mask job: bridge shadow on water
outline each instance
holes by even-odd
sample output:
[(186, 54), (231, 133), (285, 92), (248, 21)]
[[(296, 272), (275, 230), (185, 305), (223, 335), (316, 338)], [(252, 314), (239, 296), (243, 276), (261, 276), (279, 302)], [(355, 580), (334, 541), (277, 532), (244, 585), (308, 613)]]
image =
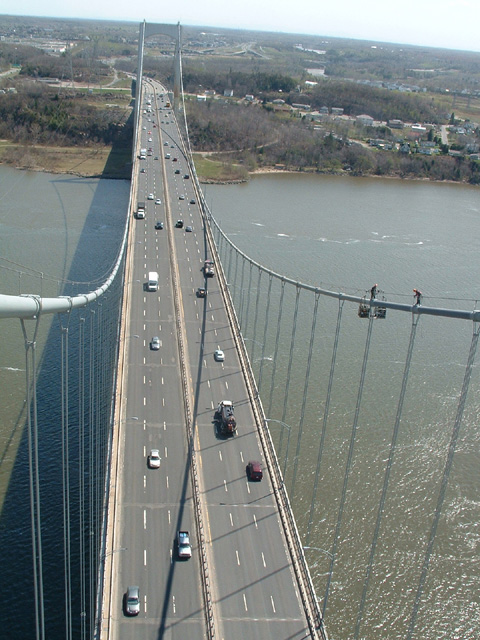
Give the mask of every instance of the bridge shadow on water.
[[(83, 619), (89, 638), (93, 634), (90, 625), (95, 599), (92, 595), (96, 585), (101, 506), (104, 490), (105, 458), (111, 398), (111, 384), (117, 347), (116, 330), (122, 281), (119, 277), (94, 310), (74, 310), (69, 321), (66, 315), (42, 318), (42, 325), (51, 322), (43, 352), (37, 355), (38, 446), (45, 619), (45, 636), (52, 638), (65, 637), (66, 620), (65, 571), (63, 550), (65, 526), (62, 486), (62, 393), (61, 323), (68, 328), (70, 349), (68, 364), (69, 388), (68, 428), (70, 507), (70, 560), (72, 604), (71, 613), (74, 638), (78, 635)], [(128, 215), (129, 181), (52, 175), (50, 179), (52, 211), (63, 225), (49, 250), (59, 256), (58, 282), (69, 281), (59, 293), (66, 296), (93, 290), (107, 277), (116, 260)], [(24, 400), (12, 422), (14, 426), (6, 451), (1, 452), (2, 459), (15, 457), (0, 519), (0, 547), (2, 551), (2, 580), (12, 588), (2, 623), (9, 640), (35, 638), (35, 620), (29, 476), (28, 431), (25, 427), (27, 408)], [(130, 157), (119, 170), (118, 157), (125, 157), (125, 143), (131, 144), (132, 117), (112, 149), (102, 176), (130, 177)], [(69, 205), (74, 199), (83, 198), (90, 203), (74, 253), (68, 235)], [(85, 336), (87, 348), (95, 349), (82, 365), (79, 347), (80, 324), (95, 328)], [(94, 400), (84, 402), (79, 390), (82, 379), (94, 387)], [(22, 429), (17, 452), (11, 452), (14, 432)], [(81, 564), (85, 573), (85, 602), (81, 601)], [(81, 483), (90, 504), (80, 506)], [(33, 321), (28, 321), (29, 339), (33, 336)], [(80, 542), (86, 550), (86, 558), (81, 560)], [(82, 414), (84, 422), (84, 433), (79, 429)], [(35, 263), (34, 268), (41, 271), (43, 266)], [(78, 478), (83, 465), (82, 483)], [(23, 292), (37, 294), (41, 292), (29, 290)], [(23, 340), (19, 325), (20, 345)], [(69, 251), (74, 254), (70, 262)], [(102, 344), (97, 343), (101, 334)]]

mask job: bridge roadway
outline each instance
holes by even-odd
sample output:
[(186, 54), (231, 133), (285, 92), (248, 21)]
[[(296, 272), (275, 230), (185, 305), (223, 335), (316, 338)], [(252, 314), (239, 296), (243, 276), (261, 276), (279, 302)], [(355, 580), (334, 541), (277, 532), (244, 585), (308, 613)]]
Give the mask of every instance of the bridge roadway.
[[(247, 481), (245, 469), (248, 459), (262, 459), (256, 427), (217, 278), (204, 279), (202, 263), (211, 256), (199, 208), (193, 180), (184, 178), (189, 172), (172, 109), (166, 108), (160, 85), (156, 84), (151, 114), (141, 112), (141, 147), (153, 147), (153, 154), (138, 163), (138, 198), (147, 203), (145, 220), (135, 220), (131, 280), (126, 283), (130, 309), (126, 334), (126, 396), (123, 400), (116, 528), (112, 553), (113, 568), (110, 637), (116, 640), (165, 638), (187, 640), (207, 637), (198, 544), (187, 454), (187, 440), (174, 301), (175, 294), (180, 298), (190, 379), (188, 383), (194, 415), (194, 443), (197, 453), (202, 507), (216, 638), (235, 639), (301, 639), (310, 635), (288, 553), (268, 474), (258, 484)], [(233, 438), (223, 438), (217, 434), (213, 420), (214, 409), (222, 398), (234, 401), (239, 433)], [(177, 561), (174, 539), (178, 528), (188, 529), (192, 534), (193, 554), (189, 561)], [(124, 616), (123, 597), (128, 585), (140, 586), (141, 608), (138, 617)], [(159, 272), (159, 291), (147, 292), (144, 285), (150, 270)], [(153, 448), (160, 449), (161, 468), (149, 470), (146, 457)], [(179, 290), (175, 293), (171, 271), (170, 251), (178, 267)], [(213, 352), (220, 347), (225, 353), (225, 363), (214, 361)], [(160, 337), (160, 350), (151, 351), (148, 344), (153, 336)], [(205, 299), (197, 298), (195, 292), (202, 285), (209, 290)], [(180, 217), (193, 232), (173, 226)], [(165, 222), (164, 230), (154, 230), (156, 219)], [(146, 196), (151, 193), (162, 200), (160, 206)]]

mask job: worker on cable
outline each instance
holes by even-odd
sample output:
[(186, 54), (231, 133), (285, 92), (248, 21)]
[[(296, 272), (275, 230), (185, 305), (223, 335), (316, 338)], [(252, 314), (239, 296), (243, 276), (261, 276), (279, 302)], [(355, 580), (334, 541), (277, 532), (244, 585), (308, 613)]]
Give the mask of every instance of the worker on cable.
[(420, 305), (421, 303), (421, 298), (422, 294), (421, 291), (415, 288), (413, 290), (414, 295), (416, 299), (415, 303), (416, 305)]
[(378, 289), (377, 290), (378, 284), (374, 284), (370, 291), (371, 295), (371, 300), (375, 299)]

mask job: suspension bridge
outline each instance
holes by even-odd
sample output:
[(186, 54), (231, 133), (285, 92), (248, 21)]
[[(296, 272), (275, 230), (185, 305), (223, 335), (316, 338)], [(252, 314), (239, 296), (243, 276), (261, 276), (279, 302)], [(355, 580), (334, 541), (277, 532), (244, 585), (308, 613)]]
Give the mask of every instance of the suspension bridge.
[[(191, 158), (181, 82), (181, 26), (140, 25), (138, 78), (142, 77), (144, 39), (159, 32), (176, 39), (174, 92), (153, 81), (137, 83), (132, 185), (123, 238), (114, 269), (104, 282), (70, 284), (61, 298), (26, 292), (22, 296), (0, 295), (0, 318), (18, 318), (24, 339), (26, 428), (29, 464), (28, 483), (35, 635), (45, 639), (51, 624), (53, 593), (58, 593), (65, 638), (206, 637), (325, 638), (333, 625), (336, 637), (369, 638), (386, 628), (384, 638), (440, 637), (453, 617), (448, 606), (432, 615), (431, 600), (445, 582), (438, 569), (448, 537), (458, 535), (450, 507), (456, 486), (455, 453), (466, 442), (461, 427), (472, 422), (479, 311), (431, 306), (418, 296), (408, 304), (387, 300), (377, 288), (358, 296), (304, 284), (267, 268), (244, 253), (223, 232), (204, 199)], [(426, 389), (423, 354), (429, 330), (448, 322), (459, 328), (461, 348), (454, 342), (455, 363)], [(428, 439), (437, 439), (432, 456), (416, 471), (410, 448), (418, 444), (416, 401), (419, 379), (423, 396), (430, 393), (450, 399), (432, 418)], [(36, 348), (40, 322), (47, 313), (57, 315), (56, 335), (50, 338), (59, 366), (47, 381), (38, 375)], [(61, 466), (54, 474), (48, 467), (51, 450), (41, 406), (52, 387), (59, 392), (53, 417)], [(214, 411), (221, 400), (234, 400), (238, 429), (234, 439), (220, 435)], [(194, 544), (191, 562), (177, 562), (175, 533), (188, 528)], [(126, 585), (140, 586), (139, 616), (124, 616)], [(251, 458), (261, 459), (266, 477), (260, 484), (247, 481), (244, 467)], [(53, 519), (59, 528), (55, 551), (44, 549), (44, 534)], [(45, 556), (58, 567), (58, 585), (44, 584)], [(390, 370), (376, 366), (378, 348), (389, 352)], [(163, 206), (165, 229), (155, 231), (156, 206)], [(151, 450), (160, 451), (160, 469), (148, 469)], [(423, 474), (431, 471), (428, 496), (421, 493)], [(204, 269), (206, 259), (215, 263), (215, 277), (207, 278)], [(157, 289), (148, 291), (149, 273), (158, 273)], [(136, 219), (139, 200), (147, 202), (145, 218)], [(405, 543), (413, 531), (419, 540), (413, 550)], [(141, 148), (151, 146), (153, 154), (139, 161)], [(226, 354), (223, 363), (213, 360), (218, 348)], [(154, 335), (160, 340), (158, 352), (149, 346)], [(387, 597), (385, 584), (397, 583)], [(372, 417), (371, 404), (381, 408)]]

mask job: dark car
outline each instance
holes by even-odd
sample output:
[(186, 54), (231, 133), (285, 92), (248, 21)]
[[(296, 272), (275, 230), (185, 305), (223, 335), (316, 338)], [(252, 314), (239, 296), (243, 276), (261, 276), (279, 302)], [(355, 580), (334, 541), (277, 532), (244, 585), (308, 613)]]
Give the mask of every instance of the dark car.
[(186, 226), (185, 231), (188, 232), (192, 232), (193, 230), (192, 226)]
[(161, 221), (157, 221), (155, 224), (155, 229), (160, 229), (160, 230), (164, 228), (164, 223)]
[(184, 177), (184, 179), (189, 179), (189, 174), (185, 174)]
[(197, 204), (196, 203), (195, 199), (191, 199), (190, 202), (190, 204), (195, 205), (193, 204)]
[(260, 462), (256, 461), (251, 461), (247, 463), (246, 472), (249, 480), (254, 481), (261, 481), (263, 477), (263, 472), (262, 467)]
[(183, 228), (183, 220), (177, 220), (176, 224), (175, 225), (176, 228)]
[(196, 294), (198, 298), (205, 298), (206, 296), (206, 289), (204, 288), (198, 288)]

